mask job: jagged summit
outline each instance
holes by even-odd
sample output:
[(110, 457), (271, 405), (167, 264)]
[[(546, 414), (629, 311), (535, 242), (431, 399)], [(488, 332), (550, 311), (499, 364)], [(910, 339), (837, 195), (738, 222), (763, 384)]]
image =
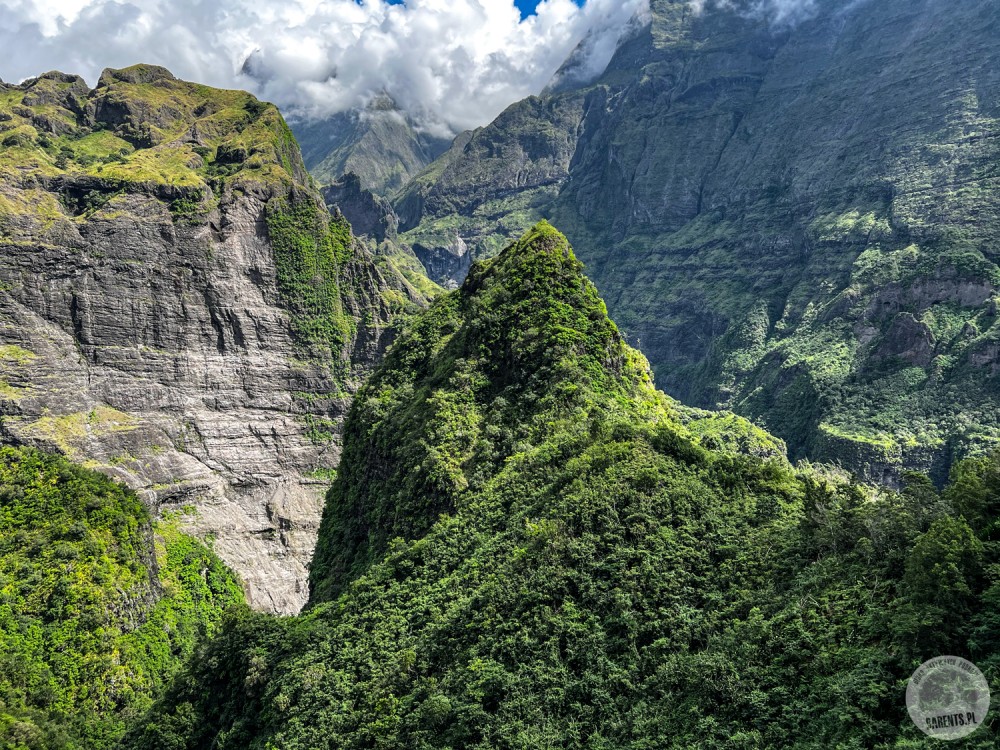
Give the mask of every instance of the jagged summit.
[(21, 84), (23, 88), (29, 86), (31, 83), (41, 81), (52, 81), (56, 83), (63, 83), (77, 85), (81, 83), (86, 83), (82, 76), (57, 70), (52, 70), (42, 74)]
[[(626, 345), (564, 236), (544, 221), (496, 257), (473, 268), (461, 289), (437, 300), (397, 341), (383, 365), (360, 392), (346, 428), (347, 452), (327, 504), (311, 571), (312, 601), (330, 598), (382, 553), (393, 536), (414, 537), (424, 532), (440, 513), (450, 510), (498, 469), (520, 440), (538, 441), (549, 425), (571, 419), (583, 426), (599, 402), (604, 410), (614, 398), (644, 412), (668, 415), (667, 401), (654, 391), (644, 358)], [(373, 409), (375, 399), (388, 406)]]
[[(780, 457), (784, 447), (744, 421), (730, 417), (728, 422), (684, 409), (654, 388), (647, 360), (626, 343), (564, 235), (543, 220), (496, 257), (475, 265), (461, 288), (437, 300), (399, 338), (383, 363), (359, 393), (346, 426), (345, 451), (338, 477), (327, 500), (320, 537), (311, 569), (312, 603), (332, 598), (383, 554), (393, 537), (417, 538), (443, 513), (449, 513), (483, 490), (509, 458), (530, 445), (538, 445), (560, 433), (585, 434), (613, 421), (662, 426), (696, 445), (705, 437), (721, 447)], [(708, 438), (721, 432), (729, 438)]]
[(560, 388), (566, 383), (655, 402), (651, 374), (644, 356), (627, 346), (597, 290), (584, 273), (584, 266), (576, 257), (566, 237), (544, 219), (494, 259), (473, 266), (461, 290), (465, 310), (468, 346), (484, 358), (484, 367), (492, 368), (496, 377), (510, 384), (533, 382), (533, 387), (541, 387), (542, 382)]

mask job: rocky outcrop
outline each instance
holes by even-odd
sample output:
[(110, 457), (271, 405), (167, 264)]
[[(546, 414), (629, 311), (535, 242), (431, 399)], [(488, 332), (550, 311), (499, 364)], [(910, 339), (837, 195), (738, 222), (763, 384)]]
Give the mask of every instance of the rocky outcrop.
[(326, 206), (332, 211), (340, 211), (350, 224), (355, 234), (369, 236), (379, 243), (389, 240), (396, 240), (399, 221), (390, 203), (362, 186), (361, 178), (353, 173), (347, 173), (321, 189)]
[[(364, 373), (378, 361), (392, 337), (391, 318), (416, 292), (388, 265), (378, 264), (327, 215), (317, 196), (304, 186), (305, 171), (277, 111), (239, 92), (212, 92), (177, 81), (162, 69), (145, 67), (106, 72), (95, 92), (83, 94), (77, 78), (56, 76), (18, 89), (28, 101), (40, 87), (45, 97), (80, 106), (58, 110), (55, 117), (73, 131), (63, 142), (30, 140), (35, 149), (8, 150), (0, 161), (0, 425), (3, 440), (54, 449), (127, 482), (154, 508), (180, 511), (186, 527), (213, 544), (216, 552), (241, 576), (253, 607), (279, 613), (297, 612), (307, 598), (306, 580), (325, 493), (339, 460), (341, 420)], [(296, 284), (304, 271), (310, 288), (324, 291), (299, 298)], [(234, 118), (245, 118), (240, 131), (224, 126)], [(150, 139), (131, 137), (146, 123)], [(243, 150), (239, 159), (212, 158)]]
[(924, 368), (928, 366), (933, 358), (935, 343), (933, 333), (927, 325), (919, 321), (911, 313), (901, 313), (893, 319), (882, 339), (870, 356), (873, 363), (880, 363), (897, 359), (918, 367)]
[(413, 243), (412, 250), (429, 276), (438, 281), (444, 288), (451, 289), (457, 288), (465, 278), (473, 261), (472, 250), (457, 233), (450, 244), (436, 244), (429, 246), (419, 242)]
[(450, 146), (451, 137), (437, 135), (423, 128), (399, 108), (390, 96), (380, 93), (363, 108), (339, 113), (327, 119), (293, 121), (292, 126), (302, 148), (305, 164), (322, 184), (332, 183), (348, 173), (357, 174), (363, 187), (380, 196), (391, 195)]

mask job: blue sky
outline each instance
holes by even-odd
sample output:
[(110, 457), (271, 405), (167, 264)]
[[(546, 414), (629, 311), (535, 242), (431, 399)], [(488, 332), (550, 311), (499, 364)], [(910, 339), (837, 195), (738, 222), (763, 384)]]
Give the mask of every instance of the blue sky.
[[(515, 4), (520, 11), (522, 18), (524, 18), (532, 14), (535, 10), (540, 1), (541, 0), (515, 0)], [(388, 0), (390, 4), (398, 5), (404, 3), (404, 0)], [(585, 3), (585, 0), (573, 0), (577, 5), (582, 7)]]
[[(539, 0), (515, 0), (515, 4), (521, 12), (522, 17), (526, 17), (535, 11), (535, 9), (539, 3)], [(582, 7), (585, 3), (585, 0), (573, 0), (577, 5)]]
[[(539, 3), (539, 0), (515, 0), (515, 4), (521, 12), (522, 18), (532, 14)], [(585, 0), (573, 0), (577, 5), (582, 7), (585, 4)]]

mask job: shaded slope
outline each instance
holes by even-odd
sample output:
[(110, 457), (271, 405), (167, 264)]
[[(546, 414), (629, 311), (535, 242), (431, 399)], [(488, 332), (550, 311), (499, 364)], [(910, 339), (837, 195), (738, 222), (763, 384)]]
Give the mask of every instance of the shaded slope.
[(686, 1), (653, 0), (651, 25), (624, 44), (595, 85), (520, 102), (437, 161), (401, 193), (396, 205), (406, 238), (444, 256), (459, 237), (476, 256), (489, 255), (543, 215), (564, 227), (623, 328), (650, 358), (662, 387), (685, 402), (730, 408), (761, 421), (791, 444), (795, 455), (838, 461), (870, 480), (897, 482), (905, 466), (930, 470), (942, 482), (954, 457), (991, 448), (999, 437), (996, 342), (998, 113), (997, 4), (983, 0), (857, 3), (821, 0), (812, 16), (791, 28), (717, 9), (694, 15)]
[[(990, 633), (998, 581), (981, 566), (997, 561), (992, 517), (1000, 506), (997, 464), (985, 461), (965, 467), (944, 498), (918, 477), (903, 495), (881, 494), (790, 469), (786, 462), (704, 447), (727, 439), (766, 454), (768, 438), (738, 420), (715, 436), (652, 387), (642, 357), (625, 345), (563, 238), (542, 224), (492, 262), (475, 267), (463, 289), (439, 300), (415, 321), (356, 401), (349, 422), (345, 466), (331, 491), (313, 578), (313, 604), (303, 617), (280, 620), (258, 616), (236, 620), (193, 660), (186, 674), (130, 735), (125, 748), (538, 748), (923, 747), (902, 700), (905, 677), (929, 653), (968, 652), (996, 679), (997, 645)], [(949, 560), (947, 588), (927, 579), (925, 561)], [(996, 736), (984, 729), (968, 746), (989, 748)]]

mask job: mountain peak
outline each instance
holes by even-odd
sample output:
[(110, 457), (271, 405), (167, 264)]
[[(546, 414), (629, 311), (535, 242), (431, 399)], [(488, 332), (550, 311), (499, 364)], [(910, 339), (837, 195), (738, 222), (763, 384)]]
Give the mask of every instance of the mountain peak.
[(563, 381), (584, 384), (602, 393), (630, 391), (652, 383), (648, 367), (642, 355), (628, 347), (593, 284), (586, 278), (583, 265), (576, 257), (566, 237), (543, 219), (493, 260), (473, 266), (461, 291), (470, 334), (482, 350), (494, 355), (484, 359), (483, 367), (496, 369), (497, 375), (506, 381), (558, 387)]
[(136, 84), (147, 84), (165, 81), (174, 81), (178, 80), (169, 70), (161, 66), (146, 64), (137, 64), (121, 69), (105, 68), (99, 79), (98, 87), (106, 86), (116, 82)]
[(465, 285), (467, 291), (472, 292), (480, 287), (484, 279), (500, 276), (509, 276), (508, 281), (515, 282), (522, 280), (522, 272), (531, 271), (533, 275), (560, 275), (564, 272), (577, 275), (584, 281), (583, 267), (574, 254), (567, 238), (547, 221), (543, 220), (533, 226), (522, 238), (511, 244), (492, 261), (479, 264), (471, 270)]
[(121, 69), (105, 69), (93, 91), (80, 76), (53, 70), (7, 90), (13, 93), (0, 102), (0, 118), (5, 124), (4, 149), (0, 156), (0, 165), (33, 172), (37, 176), (94, 180), (115, 183), (144, 184), (153, 188), (192, 190), (202, 195), (209, 184), (230, 177), (264, 186), (309, 183), (294, 138), (276, 107), (246, 92), (216, 89), (180, 80), (162, 66), (140, 64)]
[(546, 220), (542, 219), (533, 226), (522, 238), (507, 249), (506, 254), (523, 254), (527, 252), (542, 253), (549, 255), (556, 251), (560, 252), (565, 260), (576, 260), (566, 236)]
[(592, 426), (611, 419), (678, 423), (672, 403), (654, 389), (646, 358), (627, 345), (564, 235), (543, 220), (493, 259), (475, 265), (462, 288), (440, 298), (405, 331), (359, 395), (348, 421), (340, 474), (329, 495), (311, 574), (314, 603), (331, 598), (385, 552), (391, 538), (417, 538), (443, 513), (450, 512), (483, 487), (511, 455), (565, 431), (588, 433)]

